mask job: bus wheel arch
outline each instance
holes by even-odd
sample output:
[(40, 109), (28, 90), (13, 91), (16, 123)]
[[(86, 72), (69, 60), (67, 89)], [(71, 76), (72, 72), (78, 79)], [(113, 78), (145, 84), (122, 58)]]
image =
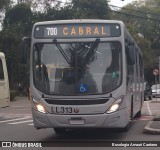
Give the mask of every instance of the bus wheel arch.
[(131, 126), (130, 121), (129, 121), (127, 125), (123, 128), (122, 129), (123, 132), (128, 132)]

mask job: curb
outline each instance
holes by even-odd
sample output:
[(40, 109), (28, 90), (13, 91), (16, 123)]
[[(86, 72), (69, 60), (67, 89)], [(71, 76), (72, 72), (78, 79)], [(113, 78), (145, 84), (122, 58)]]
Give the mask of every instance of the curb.
[(153, 121), (160, 121), (160, 117), (159, 116), (155, 116), (157, 117), (153, 118)]
[(152, 123), (158, 121), (160, 121), (160, 114), (158, 114), (151, 120), (153, 121), (149, 121), (145, 127), (143, 131), (143, 133), (153, 134), (158, 135), (160, 135), (160, 129), (151, 128)]
[(160, 101), (150, 101), (150, 103), (160, 103)]
[(143, 131), (143, 133), (153, 134), (156, 135), (154, 134), (159, 135), (160, 135), (160, 129), (155, 129), (150, 127), (153, 122), (154, 121), (149, 121), (145, 127)]

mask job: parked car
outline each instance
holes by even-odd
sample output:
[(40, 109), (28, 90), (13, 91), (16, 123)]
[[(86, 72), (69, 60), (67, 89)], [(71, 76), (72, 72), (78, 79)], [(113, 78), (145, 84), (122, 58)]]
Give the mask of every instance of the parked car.
[(144, 99), (145, 101), (149, 99), (150, 100), (152, 100), (152, 89), (150, 85), (149, 87), (149, 84), (145, 82), (144, 87)]
[(155, 84), (157, 85), (153, 85), (152, 88), (152, 96), (155, 97), (160, 97), (160, 84)]

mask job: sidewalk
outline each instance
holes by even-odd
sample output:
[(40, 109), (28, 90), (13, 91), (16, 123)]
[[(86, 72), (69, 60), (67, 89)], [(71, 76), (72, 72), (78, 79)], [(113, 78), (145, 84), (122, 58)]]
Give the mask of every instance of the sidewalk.
[(0, 117), (9, 116), (31, 116), (31, 105), (29, 99), (28, 101), (28, 97), (18, 96), (12, 101), (11, 100), (9, 107), (0, 108)]
[[(149, 134), (153, 134), (160, 135), (160, 113), (158, 113), (152, 120), (148, 122), (146, 126), (144, 127), (144, 131), (142, 132)], [(160, 103), (160, 100), (154, 99), (156, 100), (151, 101), (151, 103)]]

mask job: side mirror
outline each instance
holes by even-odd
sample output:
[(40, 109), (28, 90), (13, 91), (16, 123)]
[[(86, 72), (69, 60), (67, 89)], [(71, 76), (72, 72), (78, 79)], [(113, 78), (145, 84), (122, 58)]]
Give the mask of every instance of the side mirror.
[(134, 65), (135, 63), (135, 47), (133, 42), (129, 40), (131, 39), (127, 38), (125, 40), (125, 48), (127, 57), (127, 61), (128, 65)]
[(31, 44), (31, 38), (29, 37), (23, 37), (21, 43), (21, 47), (22, 57), (22, 61), (21, 59), (22, 64), (26, 64), (29, 57)]
[(133, 42), (131, 42), (127, 37), (125, 40), (125, 46), (127, 58), (127, 61), (128, 65), (134, 65), (135, 63), (135, 47)]

